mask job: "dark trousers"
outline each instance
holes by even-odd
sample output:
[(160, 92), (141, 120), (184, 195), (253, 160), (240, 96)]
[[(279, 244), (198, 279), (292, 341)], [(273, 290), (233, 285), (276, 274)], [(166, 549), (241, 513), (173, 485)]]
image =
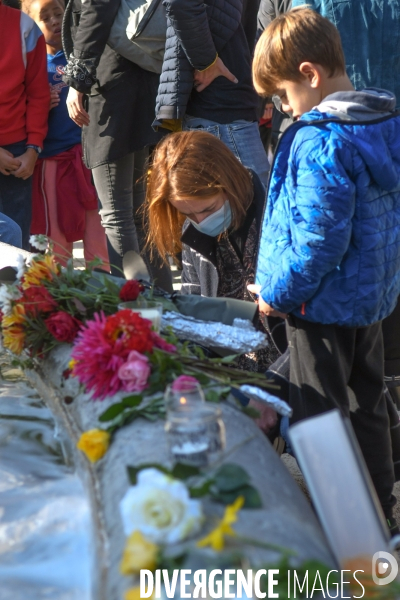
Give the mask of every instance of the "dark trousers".
[(381, 322), (362, 328), (349, 328), (309, 322), (290, 315), (287, 324), (287, 331), (290, 350), (290, 403), (293, 409), (293, 422), (337, 408), (346, 417), (350, 419), (383, 509), (386, 515), (390, 515), (394, 500), (392, 493), (394, 482), (394, 476), (387, 404), (383, 391), (384, 355)]
[(148, 249), (144, 250), (146, 234), (141, 210), (145, 197), (145, 181), (143, 177), (146, 162), (150, 151), (146, 148), (142, 151), (129, 154), (113, 162), (103, 164), (92, 169), (93, 178), (101, 206), (100, 211), (103, 226), (106, 232), (112, 275), (121, 276), (124, 255), (130, 251), (141, 252), (154, 282), (168, 292), (172, 292), (172, 280), (169, 266), (161, 263), (160, 259), (150, 260)]
[[(25, 180), (18, 178), (11, 174), (6, 176), (0, 173), (0, 211), (18, 224), (22, 232), (22, 246), (25, 250), (29, 250), (29, 240), (32, 211), (32, 176)], [(21, 155), (26, 151), (25, 140), (17, 143), (12, 144), (2, 147), (10, 152), (16, 157)]]

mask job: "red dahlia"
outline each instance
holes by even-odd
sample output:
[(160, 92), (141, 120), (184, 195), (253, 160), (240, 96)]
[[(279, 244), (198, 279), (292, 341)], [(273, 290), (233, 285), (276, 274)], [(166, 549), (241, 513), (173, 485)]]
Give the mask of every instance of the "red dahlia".
[(110, 341), (122, 340), (124, 347), (130, 350), (135, 350), (141, 353), (151, 352), (154, 346), (152, 334), (152, 324), (150, 320), (144, 319), (138, 314), (128, 309), (120, 311), (113, 315), (107, 317), (104, 332), (105, 337)]

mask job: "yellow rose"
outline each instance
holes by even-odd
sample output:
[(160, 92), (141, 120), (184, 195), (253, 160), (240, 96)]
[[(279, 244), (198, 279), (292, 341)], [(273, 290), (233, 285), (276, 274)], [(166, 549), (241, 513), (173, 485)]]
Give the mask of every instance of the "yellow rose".
[(150, 542), (143, 536), (141, 532), (136, 530), (128, 537), (120, 566), (120, 572), (124, 575), (129, 575), (137, 573), (142, 569), (154, 570), (157, 562), (157, 556), (159, 549), (157, 545)]
[(97, 429), (93, 429), (83, 433), (80, 438), (77, 444), (77, 448), (83, 452), (92, 463), (96, 462), (103, 457), (109, 448), (110, 440), (110, 434), (106, 431)]
[[(128, 589), (125, 593), (124, 598), (124, 600), (141, 600), (140, 589), (139, 585), (138, 587)], [(153, 600), (154, 598), (154, 591), (153, 593), (150, 597), (149, 600)]]

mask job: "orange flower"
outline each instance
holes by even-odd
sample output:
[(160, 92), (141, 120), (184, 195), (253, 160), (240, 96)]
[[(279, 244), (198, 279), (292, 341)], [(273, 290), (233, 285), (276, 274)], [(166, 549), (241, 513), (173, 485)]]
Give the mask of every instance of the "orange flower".
[(11, 315), (3, 316), (2, 323), (3, 343), (5, 347), (15, 354), (20, 354), (24, 348), (25, 334), (24, 324), (25, 322), (25, 310), (23, 304), (16, 304), (12, 309)]
[(43, 280), (51, 281), (54, 275), (58, 275), (59, 268), (53, 256), (47, 254), (37, 260), (34, 259), (28, 269), (23, 278), (22, 288), (26, 289), (31, 286), (37, 286), (41, 284)]
[[(364, 598), (379, 599), (381, 590), (378, 585), (375, 584), (372, 578), (372, 560), (371, 556), (364, 556), (362, 555), (344, 560), (341, 569), (349, 570), (353, 573), (357, 570), (356, 577), (365, 589), (365, 593)], [(350, 587), (350, 591), (355, 594), (360, 592), (360, 584), (351, 578)]]

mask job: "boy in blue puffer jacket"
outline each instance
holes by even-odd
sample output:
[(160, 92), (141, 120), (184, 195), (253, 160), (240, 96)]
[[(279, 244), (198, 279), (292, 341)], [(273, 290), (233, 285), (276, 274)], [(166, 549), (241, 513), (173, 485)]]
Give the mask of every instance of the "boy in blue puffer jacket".
[[(396, 99), (390, 92), (374, 89), (355, 91), (345, 71), (345, 64), (339, 33), (329, 21), (311, 10), (299, 8), (279, 17), (270, 24), (261, 37), (256, 49), (253, 67), (253, 77), (257, 91), (267, 95), (279, 95), (285, 112), (291, 112), (298, 120), (283, 134), (275, 155), (258, 255), (257, 278), (260, 310), (269, 316), (286, 316), (290, 350), (290, 399), (295, 421), (335, 408), (350, 418), (390, 527), (394, 533), (395, 525), (392, 515), (394, 477), (387, 408), (383, 393), (383, 351), (381, 321), (394, 310), (400, 290), (400, 118), (395, 111)], [(350, 396), (356, 399), (357, 409), (350, 411)]]

